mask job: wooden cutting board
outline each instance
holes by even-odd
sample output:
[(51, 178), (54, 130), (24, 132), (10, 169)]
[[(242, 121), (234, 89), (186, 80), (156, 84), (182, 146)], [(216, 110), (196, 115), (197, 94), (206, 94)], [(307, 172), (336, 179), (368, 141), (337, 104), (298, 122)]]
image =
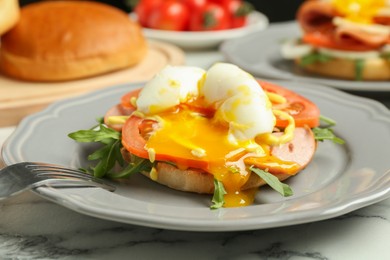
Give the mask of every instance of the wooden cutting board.
[(9, 126), (18, 124), (22, 118), (29, 114), (34, 113), (44, 108), (52, 102), (82, 94), (99, 89), (121, 84), (134, 82), (145, 81), (149, 79), (166, 65), (180, 65), (184, 64), (184, 52), (173, 45), (156, 41), (150, 41), (147, 55), (144, 60), (135, 66), (127, 69), (85, 79), (71, 81), (52, 83), (45, 83), (21, 81), (15, 80), (0, 74), (0, 126)]

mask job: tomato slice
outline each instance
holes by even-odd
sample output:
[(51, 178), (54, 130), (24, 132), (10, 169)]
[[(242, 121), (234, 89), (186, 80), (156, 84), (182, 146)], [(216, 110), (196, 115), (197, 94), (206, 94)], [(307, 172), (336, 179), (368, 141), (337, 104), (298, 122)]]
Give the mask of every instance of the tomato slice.
[[(145, 128), (149, 128), (152, 120), (145, 119), (135, 116), (131, 116), (124, 125), (122, 129), (122, 143), (125, 148), (131, 153), (137, 156), (142, 158), (149, 159), (149, 155), (147, 150), (145, 148), (147, 142), (144, 133)], [(190, 167), (192, 168), (207, 169), (208, 165), (207, 161), (192, 159), (183, 157), (183, 158), (166, 154), (155, 154), (155, 160), (158, 161), (172, 162), (182, 166)]]
[(346, 39), (339, 42), (334, 39), (332, 31), (326, 31), (322, 32), (315, 32), (307, 33), (302, 37), (302, 41), (317, 47), (321, 47), (325, 48), (341, 50), (346, 51), (366, 51), (373, 50), (377, 49), (377, 46), (371, 46), (358, 41), (352, 39), (348, 40)]
[[(286, 98), (287, 102), (282, 104), (274, 104), (275, 108), (286, 112), (293, 116), (297, 127), (308, 126), (312, 128), (318, 126), (320, 113), (319, 109), (313, 102), (290, 90), (271, 83), (259, 80), (259, 82), (265, 91), (275, 93)], [(129, 152), (139, 157), (149, 159), (148, 151), (145, 149), (147, 142), (147, 135), (155, 122), (149, 119), (144, 119), (133, 115), (127, 120), (122, 129), (122, 144)], [(155, 161), (166, 161), (175, 163), (178, 165), (194, 168), (207, 169), (209, 165), (207, 161), (169, 155), (170, 154), (155, 154)], [(126, 105), (130, 106), (130, 98), (138, 96), (140, 89), (128, 93), (123, 96), (122, 100)], [(287, 126), (287, 121), (277, 118), (276, 125), (278, 127), (283, 127)]]
[[(265, 91), (277, 94), (283, 96), (288, 102), (281, 104), (273, 104), (273, 108), (276, 109), (281, 110), (289, 114), (295, 119), (295, 123), (297, 127), (307, 126), (311, 128), (318, 126), (319, 124), (320, 111), (316, 104), (304, 97), (292, 91), (280, 86), (267, 82), (259, 80), (260, 84)], [(276, 125), (278, 127), (287, 127), (287, 120), (284, 120), (277, 118)]]

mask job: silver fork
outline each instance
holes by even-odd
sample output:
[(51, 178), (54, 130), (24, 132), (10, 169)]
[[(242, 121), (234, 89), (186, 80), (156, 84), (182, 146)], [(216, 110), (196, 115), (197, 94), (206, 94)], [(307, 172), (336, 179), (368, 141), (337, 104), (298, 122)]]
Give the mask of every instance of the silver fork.
[(72, 169), (57, 165), (35, 162), (23, 162), (8, 166), (0, 170), (0, 201), (22, 192), (28, 190), (43, 186), (60, 187), (78, 187), (82, 186), (89, 187), (99, 187), (111, 191), (115, 191), (115, 186), (104, 180), (96, 178), (91, 175), (78, 170)]

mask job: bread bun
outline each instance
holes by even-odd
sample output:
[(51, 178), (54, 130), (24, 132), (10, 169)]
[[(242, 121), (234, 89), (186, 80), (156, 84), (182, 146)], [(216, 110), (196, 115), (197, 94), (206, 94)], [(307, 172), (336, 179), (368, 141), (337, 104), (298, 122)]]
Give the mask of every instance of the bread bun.
[(146, 54), (147, 46), (140, 27), (136, 22), (131, 21), (126, 13), (116, 8), (101, 3), (82, 1), (46, 1), (28, 5), (21, 9), (21, 16), (18, 24), (2, 37), (2, 43), (0, 51), (0, 69), (5, 74), (18, 79), (34, 81), (60, 81), (88, 77), (121, 69), (134, 65), (141, 61)]
[[(176, 190), (205, 194), (212, 194), (214, 191), (214, 176), (202, 170), (196, 169), (191, 169), (183, 170), (179, 169), (173, 165), (163, 162), (157, 162), (155, 167), (157, 172), (156, 177), (152, 177), (149, 172), (142, 172), (143, 175), (161, 184)], [(306, 167), (313, 158), (316, 148), (316, 142), (313, 133), (310, 128), (296, 128), (294, 134), (294, 139), (289, 143), (271, 148), (271, 154), (283, 161), (292, 161), (297, 163), (301, 166), (295, 172), (286, 173), (282, 170), (277, 168), (268, 170), (277, 177), (281, 181), (293, 176)], [(266, 184), (265, 181), (255, 174), (251, 174), (247, 182), (241, 188), (241, 190), (245, 190), (259, 187)], [(124, 147), (121, 151), (125, 161), (130, 162), (131, 158), (130, 154)]]
[[(181, 170), (176, 167), (172, 165), (167, 163), (159, 162), (156, 166), (157, 174), (158, 178), (154, 181), (173, 189), (187, 192), (191, 192), (203, 194), (213, 194), (214, 190), (214, 179), (213, 175), (203, 171), (195, 169)], [(248, 180), (245, 184), (241, 189), (245, 190), (259, 187), (266, 184), (265, 181), (255, 174), (251, 174)], [(288, 174), (278, 174), (277, 176), (280, 181), (282, 181), (292, 176)], [(143, 172), (142, 174), (151, 179), (152, 179), (149, 172)]]
[(354, 80), (358, 79), (368, 81), (377, 81), (390, 80), (390, 61), (385, 59), (375, 58), (363, 60), (363, 66), (361, 76), (360, 78), (357, 77), (356, 62), (351, 59), (347, 59), (335, 58), (325, 62), (318, 62), (306, 65), (301, 65), (301, 60), (296, 58), (295, 62), (304, 70), (318, 75), (342, 79)]
[(19, 19), (20, 15), (20, 10), (18, 0), (0, 0), (0, 35), (4, 34), (7, 31), (15, 25)]

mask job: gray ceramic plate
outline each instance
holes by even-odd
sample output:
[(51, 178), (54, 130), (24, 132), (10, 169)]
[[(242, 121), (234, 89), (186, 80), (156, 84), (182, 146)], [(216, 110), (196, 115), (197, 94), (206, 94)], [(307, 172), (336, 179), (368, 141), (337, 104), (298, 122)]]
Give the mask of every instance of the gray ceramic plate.
[[(332, 218), (387, 198), (390, 194), (390, 164), (387, 157), (390, 153), (390, 113), (383, 105), (371, 100), (357, 97), (332, 89), (311, 84), (288, 82), (277, 82), (302, 94), (317, 103), (323, 114), (337, 121), (336, 133), (347, 141), (346, 145), (337, 145), (330, 142), (320, 143), (314, 159), (306, 169), (287, 181), (296, 194), (292, 197), (284, 198), (267, 188), (261, 188), (253, 205), (248, 207), (213, 210), (209, 209), (211, 197), (175, 191), (152, 182), (140, 175), (134, 176), (126, 182), (116, 183), (117, 190), (113, 193), (97, 188), (79, 188), (57, 189), (46, 187), (39, 188), (34, 191), (46, 198), (81, 213), (105, 219), (134, 224), (169, 229), (200, 231), (225, 231), (258, 229), (303, 223)], [(42, 161), (75, 167), (87, 164), (85, 158), (91, 146), (78, 144), (67, 137), (68, 133), (81, 129), (86, 129), (95, 124), (95, 118), (100, 117), (108, 108), (117, 103), (122, 94), (141, 85), (134, 85), (113, 87), (83, 96), (53, 104), (43, 111), (25, 119), (3, 146), (2, 155), (6, 165), (23, 161)]]
[(334, 87), (345, 90), (354, 91), (367, 91), (371, 92), (382, 91), (390, 91), (390, 81), (384, 81), (379, 82), (375, 81), (364, 81), (366, 82), (334, 79), (317, 76), (304, 72), (291, 61), (283, 59), (280, 54), (280, 45), (285, 39), (298, 38), (301, 36), (301, 32), (296, 22), (285, 22), (287, 23), (272, 24), (266, 30), (258, 32), (239, 38), (226, 41), (220, 46), (220, 50), (228, 61), (237, 65), (254, 75), (259, 77), (284, 80), (291, 80), (325, 85)]

